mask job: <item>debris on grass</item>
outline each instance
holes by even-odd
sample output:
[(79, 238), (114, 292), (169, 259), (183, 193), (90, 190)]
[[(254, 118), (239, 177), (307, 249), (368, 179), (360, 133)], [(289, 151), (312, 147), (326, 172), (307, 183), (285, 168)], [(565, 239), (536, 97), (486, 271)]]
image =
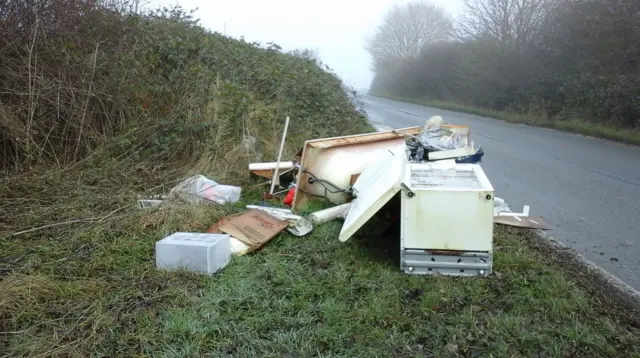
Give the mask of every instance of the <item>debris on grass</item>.
[(426, 161), (432, 161), (448, 159), (455, 159), (457, 163), (462, 163), (475, 164), (479, 162), (484, 154), (481, 148), (476, 149), (474, 143), (470, 139), (470, 130), (468, 126), (444, 124), (441, 116), (435, 116), (427, 120), (421, 133), (417, 136), (408, 136), (406, 143), (408, 161), (416, 163), (422, 163)]
[(259, 249), (288, 227), (289, 223), (261, 210), (250, 209), (251, 210), (229, 218), (220, 224), (219, 229), (249, 246), (249, 253)]
[[(410, 162), (404, 148), (385, 152), (360, 175), (353, 188), (356, 197), (352, 203), (339, 237), (339, 241), (346, 241), (386, 206), (393, 216), (402, 216), (398, 221), (401, 228), (400, 267), (406, 274), (468, 276), (487, 276), (492, 273), (493, 255), (493, 187), (479, 164), (457, 164), (453, 162), (442, 169), (427, 162)], [(400, 203), (393, 205), (394, 200)]]
[(351, 203), (345, 203), (340, 205), (332, 207), (312, 213), (308, 216), (310, 222), (316, 225), (325, 223), (332, 220), (340, 219), (344, 219), (347, 215), (351, 206)]
[[(599, 297), (588, 294), (572, 279), (571, 274), (548, 261), (547, 257), (523, 245), (521, 230), (496, 226), (494, 266), (501, 274), (475, 280), (405, 275), (398, 270), (400, 234), (376, 240), (357, 235), (347, 244), (335, 240), (341, 223), (329, 220), (315, 227), (306, 240), (296, 240), (284, 230), (291, 225), (282, 219), (282, 227), (264, 233), (261, 226), (233, 223), (238, 207), (190, 206), (132, 213), (118, 221), (101, 222), (75, 231), (30, 232), (19, 238), (1, 238), (3, 267), (11, 267), (0, 279), (0, 350), (8, 356), (132, 356), (143, 355), (218, 356), (229, 354), (240, 357), (263, 356), (422, 356), (455, 357), (465, 356), (546, 357), (561, 356), (640, 357), (640, 331), (627, 323)], [(183, 272), (154, 271), (153, 243), (168, 230), (201, 230), (219, 217), (217, 232), (235, 231), (231, 236), (253, 235), (268, 244), (258, 254), (239, 257), (212, 278)], [(230, 237), (230, 253), (253, 253), (256, 247)], [(259, 215), (271, 215), (254, 209)], [(35, 208), (39, 202), (29, 202)]]
[(506, 216), (501, 215), (494, 217), (494, 223), (504, 225), (524, 228), (546, 230), (551, 230), (552, 228), (542, 217), (536, 216), (529, 216), (525, 217), (515, 216)]
[(530, 206), (524, 205), (522, 213), (514, 213), (505, 202), (502, 198), (496, 197), (494, 201), (494, 223), (510, 226), (533, 229), (547, 230), (551, 230), (552, 226), (547, 223), (541, 216), (530, 216)]
[(249, 169), (250, 173), (254, 174), (254, 175), (268, 179), (272, 179), (274, 176), (274, 170), (279, 167), (279, 176), (286, 174), (294, 169), (294, 162), (279, 162), (281, 163), (273, 162), (268, 162), (266, 163), (249, 163)]
[(271, 187), (268, 195), (273, 195), (277, 183), (279, 186), (279, 165), (281, 161), (285, 145), (285, 142), (290, 122), (290, 118), (286, 116), (286, 119), (279, 150), (275, 169), (274, 170), (274, 175), (271, 182)]
[(293, 214), (291, 210), (287, 209), (263, 206), (255, 205), (247, 205), (247, 209), (252, 209), (264, 211), (280, 219), (280, 220), (287, 221), (289, 224), (287, 231), (296, 236), (300, 237), (308, 235), (313, 229), (313, 224), (307, 219), (301, 216)]
[(172, 189), (167, 196), (171, 199), (178, 198), (192, 204), (215, 203), (223, 205), (229, 203), (236, 203), (240, 198), (242, 188), (236, 186), (222, 185), (202, 175), (198, 175), (186, 179)]
[[(250, 246), (237, 239), (233, 237), (229, 236), (230, 244), (230, 251), (231, 255), (236, 255), (241, 256), (246, 254), (250, 252)], [(219, 228), (222, 224), (230, 219), (228, 216), (221, 218), (207, 229), (206, 233), (212, 233), (221, 234), (225, 233)]]
[(162, 206), (164, 204), (164, 200), (156, 199), (140, 199), (139, 201), (138, 199), (138, 204), (139, 208), (143, 209)]
[(292, 206), (293, 212), (299, 212), (307, 210), (309, 201), (322, 197), (333, 205), (338, 205), (349, 201), (352, 197), (350, 190), (352, 176), (361, 173), (383, 153), (390, 149), (404, 146), (404, 135), (420, 133), (420, 127), (410, 127), (392, 131), (371, 133), (329, 138), (306, 140), (300, 160), (300, 169), (296, 178), (296, 191)]
[(226, 267), (230, 260), (231, 254), (230, 239), (229, 235), (223, 234), (177, 232), (157, 242), (155, 246), (156, 264), (157, 268), (163, 270), (179, 270), (184, 269), (193, 272), (211, 275)]

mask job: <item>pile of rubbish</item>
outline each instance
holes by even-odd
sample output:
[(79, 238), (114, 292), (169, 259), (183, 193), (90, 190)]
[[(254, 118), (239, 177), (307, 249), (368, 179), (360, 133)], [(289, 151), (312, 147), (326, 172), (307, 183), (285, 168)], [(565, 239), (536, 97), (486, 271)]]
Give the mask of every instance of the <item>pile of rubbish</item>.
[[(309, 235), (315, 227), (332, 220), (345, 219), (357, 208), (358, 186), (368, 186), (371, 174), (366, 171), (382, 156), (395, 151), (406, 154), (407, 163), (428, 163), (439, 164), (442, 169), (449, 169), (458, 165), (468, 165), (480, 163), (485, 152), (471, 140), (469, 126), (444, 124), (442, 117), (432, 117), (424, 126), (349, 136), (310, 140), (303, 147), (291, 160), (281, 160), (289, 121), (286, 121), (279, 154), (276, 162), (250, 164), (248, 169), (252, 176), (271, 188), (263, 196), (263, 201), (245, 207), (245, 211), (237, 215), (225, 217), (215, 223), (204, 233), (190, 233), (178, 232), (164, 238), (156, 243), (156, 264), (159, 269), (184, 269), (207, 274), (212, 274), (227, 266), (232, 255), (246, 255), (260, 249), (284, 231), (298, 237)], [(162, 207), (167, 201), (177, 200), (193, 205), (221, 205), (236, 204), (242, 196), (242, 188), (218, 183), (202, 175), (196, 175), (182, 181), (165, 195), (137, 200), (141, 209)], [(540, 217), (529, 217), (529, 207), (525, 206), (523, 213), (513, 213), (501, 198), (494, 198), (494, 222), (505, 225), (550, 229)], [(299, 213), (309, 212), (310, 203), (320, 198), (328, 202), (332, 207), (305, 215)], [(397, 215), (391, 215), (395, 220), (399, 220), (399, 208)]]
[(443, 124), (443, 119), (439, 116), (435, 116), (427, 121), (422, 132), (419, 136), (410, 136), (406, 141), (406, 151), (410, 162), (415, 163), (421, 163), (429, 161), (448, 159), (455, 159), (455, 163), (460, 163), (475, 164), (480, 162), (484, 154), (483, 150), (479, 147), (476, 149), (473, 141), (470, 141), (470, 134), (469, 127), (465, 126), (455, 126)]

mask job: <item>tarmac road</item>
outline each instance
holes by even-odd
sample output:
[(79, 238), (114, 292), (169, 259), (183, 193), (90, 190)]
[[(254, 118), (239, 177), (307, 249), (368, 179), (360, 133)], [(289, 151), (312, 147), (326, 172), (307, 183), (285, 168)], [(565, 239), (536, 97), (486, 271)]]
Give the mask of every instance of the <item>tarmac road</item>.
[(424, 124), (430, 116), (439, 115), (447, 122), (470, 125), (472, 139), (483, 148), (485, 153), (482, 166), (493, 185), (497, 196), (503, 198), (514, 212), (522, 212), (522, 205), (531, 205), (531, 215), (540, 215), (555, 228), (548, 232), (636, 289), (640, 289), (640, 148), (588, 137), (518, 124), (512, 124), (493, 119), (362, 95), (362, 101), (372, 123), (396, 129)]

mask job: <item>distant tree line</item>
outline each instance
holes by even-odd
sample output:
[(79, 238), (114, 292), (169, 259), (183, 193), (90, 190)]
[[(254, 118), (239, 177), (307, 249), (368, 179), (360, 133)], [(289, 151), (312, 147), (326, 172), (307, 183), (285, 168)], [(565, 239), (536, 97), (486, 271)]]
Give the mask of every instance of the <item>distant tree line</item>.
[(522, 112), (550, 119), (579, 119), (630, 128), (640, 128), (640, 0), (465, 0), (461, 13), (454, 20), (441, 8), (422, 2), (393, 7), (368, 43), (367, 49), (372, 54), (375, 78), (369, 90), (373, 94), (453, 102), (490, 109)]

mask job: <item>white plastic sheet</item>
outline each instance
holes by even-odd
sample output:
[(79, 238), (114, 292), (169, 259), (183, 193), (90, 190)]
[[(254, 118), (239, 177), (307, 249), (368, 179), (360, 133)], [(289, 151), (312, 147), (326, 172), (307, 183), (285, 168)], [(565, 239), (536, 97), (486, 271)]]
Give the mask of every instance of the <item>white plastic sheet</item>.
[(241, 191), (240, 187), (218, 184), (218, 183), (202, 175), (196, 175), (185, 180), (172, 189), (168, 196), (173, 197), (177, 197), (192, 204), (215, 203), (219, 204), (234, 203), (240, 199)]
[(500, 213), (505, 212), (511, 212), (511, 210), (504, 200), (503, 199), (498, 197), (494, 197), (494, 216), (498, 216)]

